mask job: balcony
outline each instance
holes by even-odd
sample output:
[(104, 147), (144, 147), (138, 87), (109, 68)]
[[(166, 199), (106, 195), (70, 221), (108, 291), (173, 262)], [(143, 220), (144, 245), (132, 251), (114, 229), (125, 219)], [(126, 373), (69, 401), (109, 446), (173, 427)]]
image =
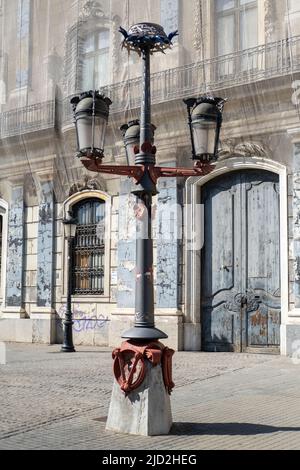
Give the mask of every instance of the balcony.
[(2, 139), (10, 137), (43, 130), (55, 127), (55, 100), (45, 102), (39, 103), (24, 107), (1, 113), (0, 114), (0, 138)]
[[(208, 90), (215, 92), (223, 89), (279, 77), (300, 71), (300, 36), (297, 36), (231, 54), (221, 56), (153, 74), (151, 76), (152, 101), (154, 104), (200, 94)], [(124, 82), (115, 84), (102, 89), (105, 94), (110, 97), (113, 102), (110, 112), (118, 112), (139, 107), (141, 94), (141, 77)], [(68, 97), (63, 104), (63, 124), (69, 124), (71, 119), (71, 109)]]
[[(152, 100), (154, 104), (183, 98), (189, 96), (198, 95), (208, 90), (216, 91), (246, 84), (254, 83), (287, 75), (300, 71), (300, 36), (298, 36), (253, 48), (232, 54), (221, 56), (153, 74), (151, 76)], [(0, 114), (0, 139), (52, 128), (56, 125), (60, 127), (70, 125), (72, 121), (72, 112), (70, 104), (70, 96), (61, 103), (57, 104), (54, 100), (36, 104), (6, 112)], [(140, 107), (141, 87), (141, 77), (115, 84), (102, 89), (113, 101), (111, 112), (115, 113)], [(56, 111), (56, 104), (60, 107)]]

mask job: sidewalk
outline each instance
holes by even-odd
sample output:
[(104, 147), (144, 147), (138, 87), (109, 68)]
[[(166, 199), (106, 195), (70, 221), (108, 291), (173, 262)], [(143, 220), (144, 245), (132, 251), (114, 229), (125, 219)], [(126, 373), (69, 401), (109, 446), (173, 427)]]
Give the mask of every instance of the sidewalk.
[(76, 354), (61, 354), (58, 346), (7, 344), (7, 365), (0, 365), (0, 449), (144, 449), (148, 450), (177, 449), (300, 449), (300, 365), (294, 365), (291, 359), (278, 356), (238, 354), (179, 352), (174, 357), (174, 376), (176, 387), (172, 395), (172, 405), (174, 426), (170, 435), (147, 438), (109, 433), (105, 432), (105, 424), (112, 386), (112, 363), (110, 350), (106, 348), (78, 347)]

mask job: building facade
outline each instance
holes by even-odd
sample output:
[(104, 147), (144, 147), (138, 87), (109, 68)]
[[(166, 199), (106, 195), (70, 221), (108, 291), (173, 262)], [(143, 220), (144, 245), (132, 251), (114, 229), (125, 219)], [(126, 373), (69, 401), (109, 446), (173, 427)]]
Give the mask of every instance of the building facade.
[(135, 200), (130, 179), (89, 173), (75, 157), (76, 146), (70, 99), (77, 93), (91, 89), (101, 89), (112, 101), (105, 150), (105, 163), (126, 164), (120, 125), (139, 117), (141, 64), (138, 56), (130, 55), (120, 47), (122, 38), (117, 29), (142, 21), (161, 23), (168, 32), (178, 29), (179, 33), (172, 49), (152, 57), (152, 119), (157, 129), (155, 135), (158, 164), (191, 166), (191, 147), (184, 98), (209, 92), (229, 99), (225, 108), (219, 161), (211, 174), (202, 178), (161, 179), (155, 202), (155, 300), (156, 326), (170, 335), (166, 343), (179, 350), (236, 351), (294, 353), (300, 345), (300, 3), (295, 0), (109, 0), (90, 1), (82, 0), (0, 0), (0, 240), (1, 244), (0, 341), (61, 343), (67, 289), (67, 244), (61, 222), (70, 209), (76, 214), (78, 224), (73, 249), (73, 303), (75, 344), (115, 346), (119, 344), (122, 332), (130, 327), (134, 318), (135, 248)]

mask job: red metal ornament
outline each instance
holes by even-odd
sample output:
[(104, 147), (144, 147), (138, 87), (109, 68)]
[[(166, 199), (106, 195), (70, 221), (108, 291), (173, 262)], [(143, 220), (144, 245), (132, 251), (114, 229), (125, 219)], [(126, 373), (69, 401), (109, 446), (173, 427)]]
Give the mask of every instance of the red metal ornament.
[(160, 167), (152, 165), (116, 166), (118, 165), (102, 165), (102, 160), (93, 158), (82, 158), (81, 161), (85, 168), (91, 171), (101, 173), (112, 174), (133, 177), (138, 184), (147, 171), (155, 184), (160, 177), (181, 177), (200, 176), (204, 176), (210, 173), (214, 170), (215, 166), (207, 163), (203, 164), (200, 162), (196, 162), (193, 168), (184, 168)]
[(175, 386), (172, 380), (172, 357), (175, 352), (158, 341), (154, 341), (149, 343), (141, 343), (137, 344), (133, 341), (126, 341), (122, 343), (121, 347), (114, 350), (112, 356), (114, 360), (113, 367), (114, 376), (119, 384), (122, 391), (127, 395), (134, 390), (136, 390), (144, 381), (146, 374), (146, 360), (150, 361), (154, 367), (161, 364), (163, 376), (164, 384), (169, 395)]

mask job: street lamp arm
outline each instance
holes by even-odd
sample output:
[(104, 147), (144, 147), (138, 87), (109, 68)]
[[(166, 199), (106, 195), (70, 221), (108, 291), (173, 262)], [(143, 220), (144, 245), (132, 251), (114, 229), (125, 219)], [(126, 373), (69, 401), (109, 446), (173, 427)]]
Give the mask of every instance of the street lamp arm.
[(82, 162), (86, 169), (90, 171), (101, 173), (133, 177), (138, 184), (147, 171), (155, 184), (160, 177), (180, 177), (203, 176), (209, 174), (214, 170), (215, 166), (210, 164), (202, 164), (197, 162), (193, 168), (186, 168), (160, 167), (152, 165), (119, 166), (113, 165), (102, 165), (101, 160), (93, 159), (81, 159)]
[(133, 177), (138, 183), (143, 175), (145, 170), (143, 166), (126, 166), (106, 165), (102, 165), (100, 160), (90, 159), (81, 159), (82, 163), (87, 170), (95, 172), (109, 174), (113, 174), (121, 176), (126, 176)]
[(155, 167), (149, 168), (149, 170), (152, 180), (154, 179), (156, 180), (161, 177), (181, 177), (202, 176), (207, 175), (213, 171), (216, 165), (204, 164), (203, 165), (199, 165), (192, 168), (184, 168), (180, 167), (176, 168), (170, 167)]

